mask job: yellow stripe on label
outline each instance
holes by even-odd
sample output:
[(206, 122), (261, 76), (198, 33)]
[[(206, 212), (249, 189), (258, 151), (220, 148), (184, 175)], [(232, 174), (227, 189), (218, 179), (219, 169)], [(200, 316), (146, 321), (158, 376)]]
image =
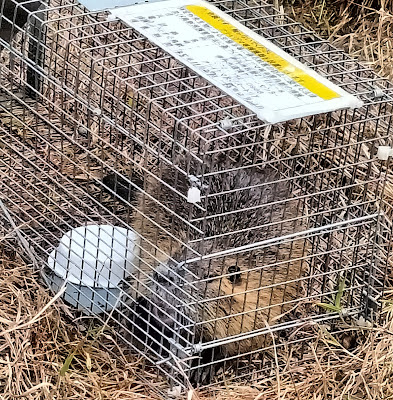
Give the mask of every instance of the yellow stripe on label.
[(267, 48), (238, 29), (207, 8), (202, 6), (192, 5), (187, 5), (186, 8), (191, 12), (229, 38), (253, 53), (282, 73), (286, 74), (296, 82), (316, 95), (325, 100), (329, 100), (340, 97), (340, 95), (303, 71), (272, 51)]

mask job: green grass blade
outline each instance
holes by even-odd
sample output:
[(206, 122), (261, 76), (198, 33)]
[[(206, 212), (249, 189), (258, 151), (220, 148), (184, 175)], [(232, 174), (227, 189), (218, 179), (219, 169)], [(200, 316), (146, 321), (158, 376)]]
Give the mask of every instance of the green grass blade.
[(76, 353), (75, 354), (75, 350), (74, 352), (70, 353), (67, 357), (60, 370), (60, 376), (65, 376), (65, 375), (69, 369), (72, 362)]
[(335, 299), (335, 307), (341, 310), (341, 300), (344, 292), (345, 286), (345, 278), (341, 278), (339, 283), (338, 292)]
[(329, 311), (336, 312), (340, 312), (341, 310), (341, 309), (332, 304), (324, 303), (316, 303), (316, 305), (320, 307)]

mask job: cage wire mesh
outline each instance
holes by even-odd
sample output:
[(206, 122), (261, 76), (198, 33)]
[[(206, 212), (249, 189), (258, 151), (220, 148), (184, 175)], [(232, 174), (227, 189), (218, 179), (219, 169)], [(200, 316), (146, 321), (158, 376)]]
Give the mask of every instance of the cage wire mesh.
[[(377, 146), (391, 144), (392, 85), (266, 3), (247, 0), (213, 1), (213, 4), (364, 102), (363, 108), (342, 110), (270, 125), (122, 22), (108, 19), (108, 12), (91, 12), (72, 0), (58, 0), (49, 2), (0, 0), (1, 47), (0, 82), (0, 116), (1, 230), (3, 244), (19, 242), (41, 270), (44, 280), (55, 292), (63, 288), (63, 299), (76, 309), (109, 326), (123, 348), (142, 355), (175, 385), (185, 386), (189, 381), (207, 385), (213, 380), (258, 377), (271, 368), (274, 352), (288, 354), (289, 345), (305, 343), (314, 333), (310, 326), (316, 322), (376, 320), (385, 282), (391, 225), (389, 216), (384, 212), (383, 194), (387, 164), (376, 157)], [(201, 191), (201, 202), (187, 203), (187, 193), (192, 186)], [(301, 359), (301, 345), (290, 357)]]

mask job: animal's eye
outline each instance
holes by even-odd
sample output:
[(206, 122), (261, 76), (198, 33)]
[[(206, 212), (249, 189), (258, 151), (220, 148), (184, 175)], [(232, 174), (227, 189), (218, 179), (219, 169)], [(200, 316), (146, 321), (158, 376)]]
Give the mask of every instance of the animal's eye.
[[(230, 266), (228, 269), (228, 273), (233, 274), (229, 276), (229, 281), (230, 279), (231, 283), (235, 283), (239, 282), (241, 278), (240, 267), (236, 266)], [(234, 274), (235, 272), (237, 274)]]

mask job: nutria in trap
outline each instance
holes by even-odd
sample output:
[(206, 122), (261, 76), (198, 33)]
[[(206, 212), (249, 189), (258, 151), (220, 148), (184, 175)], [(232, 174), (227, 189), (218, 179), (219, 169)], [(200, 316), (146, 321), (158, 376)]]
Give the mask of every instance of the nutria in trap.
[[(190, 238), (183, 224), (173, 224), (173, 219), (168, 207), (175, 209), (179, 217), (186, 218), (190, 208), (189, 204), (178, 198), (169, 188), (174, 186), (181, 193), (186, 193), (191, 183), (184, 178), (175, 178), (174, 170), (169, 168), (163, 171), (161, 184), (155, 177), (147, 177), (143, 187), (148, 196), (162, 199), (162, 207), (142, 194), (136, 196), (135, 212), (131, 219), (134, 228), (142, 237), (139, 269), (145, 273), (146, 287), (137, 295), (131, 286), (136, 282), (130, 282), (130, 288), (126, 289), (126, 302), (131, 309), (136, 301), (145, 304), (146, 311), (137, 317), (150, 321), (154, 328), (148, 331), (153, 338), (163, 331), (168, 338), (181, 336), (190, 323), (196, 326), (195, 335), (197, 343), (219, 340), (263, 329), (277, 321), (281, 315), (289, 311), (300, 294), (300, 280), (306, 269), (306, 243), (305, 239), (285, 240), (278, 244), (274, 243), (274, 238), (281, 236), (292, 236), (306, 228), (306, 221), (298, 216), (303, 207), (301, 201), (291, 198), (290, 187), (286, 181), (280, 181), (278, 172), (267, 166), (260, 169), (254, 168), (233, 171), (209, 178), (209, 195), (228, 192), (206, 205), (206, 213), (217, 216), (204, 222), (202, 213), (196, 215), (204, 224), (205, 241), (201, 242)], [(233, 356), (239, 353), (246, 353), (262, 348), (266, 340), (264, 334), (255, 337), (228, 343), (218, 349), (221, 356)], [(108, 176), (103, 179), (107, 186), (127, 200), (131, 197), (125, 189), (129, 185), (119, 177)], [(173, 239), (170, 234), (158, 233), (155, 219), (163, 229), (190, 245), (190, 249)], [(256, 229), (236, 232), (242, 225), (242, 221), (252, 221)], [(246, 248), (256, 240), (265, 244), (253, 251)], [(206, 254), (206, 258), (199, 260), (192, 250)], [(250, 188), (246, 190), (232, 192), (232, 188)], [(227, 213), (229, 209), (240, 210), (236, 214)], [(127, 317), (123, 323), (129, 330)], [(153, 242), (160, 250), (154, 251)], [(142, 217), (142, 209), (148, 218)]]
[[(300, 358), (301, 352), (288, 352), (289, 347), (308, 342), (314, 322), (331, 323), (343, 318), (350, 324), (377, 318), (385, 281), (391, 216), (384, 214), (384, 188), (391, 189), (384, 173), (389, 164), (391, 139), (391, 85), (265, 3), (247, 1), (213, 2), (173, 0), (106, 11), (86, 0), (80, 4), (65, 0), (40, 2), (40, 8), (25, 7), (21, 19), (16, 18), (24, 3), (0, 0), (0, 22), (13, 30), (0, 41), (4, 63), (0, 64), (0, 150), (1, 198), (0, 227), (5, 237), (17, 241), (55, 293), (61, 288), (66, 304), (110, 328), (123, 354), (138, 353), (174, 384), (185, 388), (189, 380), (203, 385), (212, 379), (256, 378), (271, 368), (270, 359), (284, 367), (288, 356)], [(217, 374), (219, 364), (224, 374)]]

